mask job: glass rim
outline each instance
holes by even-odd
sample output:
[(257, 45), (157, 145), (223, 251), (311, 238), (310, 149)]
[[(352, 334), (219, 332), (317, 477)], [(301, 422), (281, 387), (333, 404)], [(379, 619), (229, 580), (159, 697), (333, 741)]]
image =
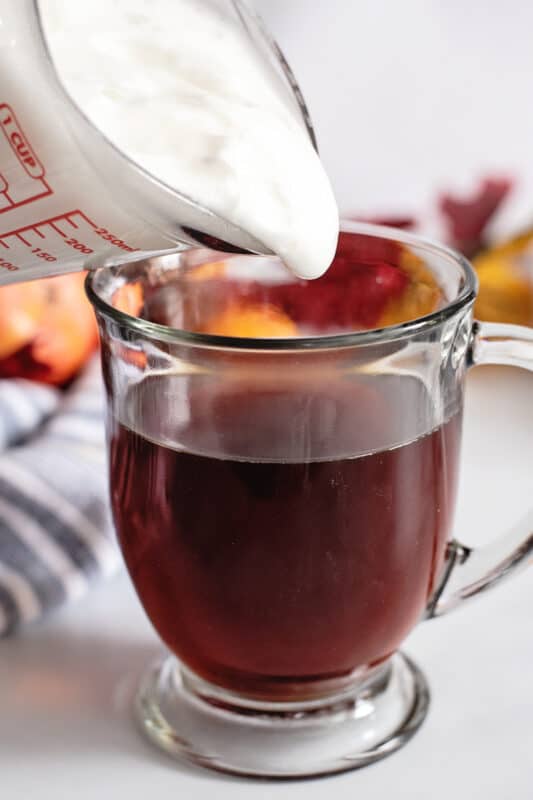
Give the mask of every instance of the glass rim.
[[(119, 324), (150, 338), (172, 343), (220, 349), (274, 352), (343, 348), (389, 341), (424, 332), (442, 323), (473, 302), (477, 294), (478, 280), (472, 265), (463, 255), (446, 246), (423, 237), (392, 227), (348, 220), (341, 220), (341, 232), (354, 233), (415, 246), (420, 250), (436, 254), (453, 261), (462, 269), (464, 280), (463, 285), (456, 297), (432, 313), (390, 326), (342, 333), (300, 337), (260, 338), (249, 338), (199, 333), (171, 327), (139, 318), (117, 309), (101, 297), (94, 285), (105, 270), (112, 277), (120, 267), (102, 267), (92, 270), (87, 274), (85, 285), (87, 296), (97, 312)], [(139, 262), (146, 260), (139, 257)]]

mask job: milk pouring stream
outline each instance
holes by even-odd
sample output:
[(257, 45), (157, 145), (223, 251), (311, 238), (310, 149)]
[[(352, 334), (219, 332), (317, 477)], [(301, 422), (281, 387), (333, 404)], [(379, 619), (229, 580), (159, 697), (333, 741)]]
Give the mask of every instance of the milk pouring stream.
[[(65, 0), (18, 1), (0, 0), (0, 284), (135, 258), (144, 253), (194, 245), (206, 234), (254, 252), (275, 252), (301, 277), (316, 277), (328, 267), (334, 253), (338, 231), (337, 211), (331, 188), (292, 97), (252, 44), (229, 2), (201, 0), (93, 0), (89, 3), (72, 3)], [(207, 223), (187, 195), (213, 212)]]

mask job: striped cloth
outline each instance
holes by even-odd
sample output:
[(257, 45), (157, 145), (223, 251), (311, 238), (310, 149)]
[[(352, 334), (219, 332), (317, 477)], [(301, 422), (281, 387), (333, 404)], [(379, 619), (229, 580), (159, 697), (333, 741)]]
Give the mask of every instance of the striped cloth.
[(39, 618), (46, 612), (68, 600), (81, 597), (95, 576), (111, 574), (117, 567), (119, 559), (111, 534), (111, 524), (108, 507), (107, 476), (103, 422), (103, 395), (98, 362), (96, 358), (67, 392), (19, 379), (0, 380), (0, 636), (11, 632), (21, 623)]

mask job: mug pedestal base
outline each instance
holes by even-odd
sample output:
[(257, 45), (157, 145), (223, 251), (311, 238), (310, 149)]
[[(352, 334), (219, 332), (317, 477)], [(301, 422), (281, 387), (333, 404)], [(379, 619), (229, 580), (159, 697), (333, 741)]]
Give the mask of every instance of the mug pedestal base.
[(333, 695), (317, 700), (294, 703), (272, 703), (249, 700), (212, 686), (183, 669), (173, 656), (153, 667), (143, 679), (137, 696), (136, 712), (143, 730), (149, 739), (172, 756), (185, 759), (212, 769), (241, 775), (275, 778), (295, 778), (329, 774), (362, 767), (389, 755), (404, 745), (418, 729), (426, 716), (429, 704), (429, 690), (424, 676), (415, 664), (401, 653), (397, 653), (385, 664), (364, 680)]

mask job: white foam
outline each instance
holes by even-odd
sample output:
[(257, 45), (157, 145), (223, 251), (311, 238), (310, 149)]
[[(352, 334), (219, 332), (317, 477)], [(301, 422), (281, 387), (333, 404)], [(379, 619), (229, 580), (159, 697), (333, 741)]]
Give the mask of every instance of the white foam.
[(338, 233), (338, 212), (329, 181), (295, 107), (289, 102), (237, 23), (219, 12), (223, 4), (185, 0), (90, 0), (81, 4), (62, 0), (39, 0), (43, 25), (55, 65), (69, 94), (91, 120), (122, 151), (155, 176), (255, 236), (284, 260), (291, 270), (301, 277), (316, 278), (326, 270), (334, 255)]

